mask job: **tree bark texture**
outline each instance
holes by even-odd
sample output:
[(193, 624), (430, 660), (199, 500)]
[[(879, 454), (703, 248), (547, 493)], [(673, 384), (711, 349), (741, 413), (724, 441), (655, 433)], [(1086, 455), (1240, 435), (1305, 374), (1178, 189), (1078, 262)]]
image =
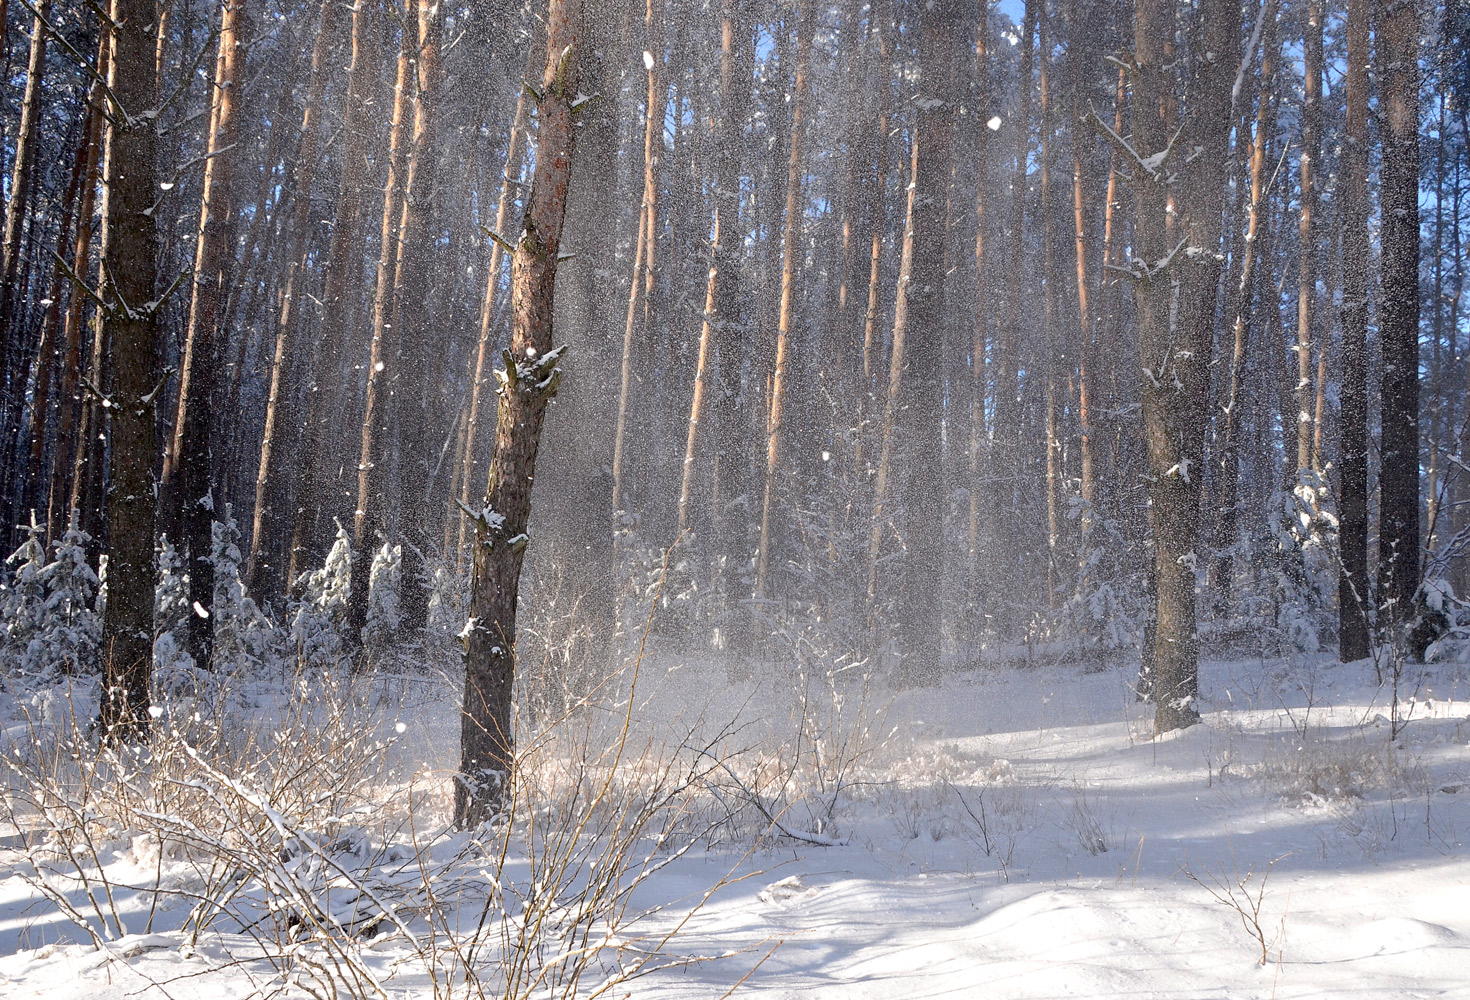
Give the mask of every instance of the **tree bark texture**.
[(455, 824), (464, 829), (489, 819), (499, 809), (514, 762), (512, 695), (515, 672), (516, 608), (536, 460), (546, 407), (559, 382), (560, 350), (553, 349), (553, 295), (574, 146), (579, 54), (576, 49), (581, 19), (582, 0), (549, 0), (547, 59), (537, 102), (539, 120), (533, 185), (512, 262), (512, 336), (503, 371), (497, 373), (499, 403), (495, 445), (483, 507), (477, 515), (471, 585), (470, 621), (466, 629), (465, 684), (461, 731), (461, 763), (455, 798)]

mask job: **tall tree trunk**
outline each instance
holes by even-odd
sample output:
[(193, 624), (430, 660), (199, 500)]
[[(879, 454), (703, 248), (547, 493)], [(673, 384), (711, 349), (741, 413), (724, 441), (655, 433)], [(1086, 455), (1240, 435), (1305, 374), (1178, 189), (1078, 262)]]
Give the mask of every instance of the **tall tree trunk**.
[(282, 411), (296, 380), (291, 364), (294, 326), (300, 322), (297, 299), (305, 294), (298, 289), (311, 247), (311, 192), (321, 131), (320, 122), (331, 53), (340, 18), (338, 0), (323, 0), (319, 16), (294, 167), (290, 218), (285, 229), (288, 240), (299, 241), (299, 252), (287, 251), (287, 269), (275, 324), (276, 336), (257, 470), (252, 528), (246, 574), (246, 588), (257, 594), (275, 574), (269, 573), (270, 534), (277, 530), (275, 520), (281, 516), (276, 496), (283, 492), (278, 436), (284, 423)]
[[(497, 300), (502, 270), (502, 245), (499, 238), (491, 241), (486, 285), (480, 313), (479, 335), (472, 378), (465, 443), (462, 461), (458, 543), (456, 547), (456, 568), (462, 568), (470, 522), (463, 509), (469, 508), (475, 469), (476, 440), (480, 419), (482, 389), (485, 379), (485, 366), (491, 351)], [(523, 87), (518, 95), (509, 135), (505, 163), (495, 217), (495, 234), (502, 239), (513, 196), (514, 177), (519, 173), (528, 99)], [(544, 57), (534, 42), (529, 48), (522, 79), (531, 80)]]
[(221, 308), (230, 293), (235, 255), (230, 163), (227, 155), (238, 139), (240, 69), (246, 51), (242, 34), (245, 0), (223, 0), (202, 189), (189, 314), (172, 442), (165, 455), (160, 486), (166, 519), (178, 528), (180, 548), (187, 548), (190, 605), (185, 640), (186, 650), (201, 667), (211, 663), (213, 627), (213, 570), (210, 561), (214, 504), (212, 423), (219, 364), (217, 337)]
[(738, 151), (747, 131), (754, 74), (755, 47), (751, 40), (753, 15), (747, 0), (725, 0), (722, 30), (720, 126), (728, 137), (716, 154), (716, 195), (723, 224), (712, 251), (711, 306), (717, 365), (710, 408), (716, 442), (713, 448), (710, 507), (718, 590), (728, 597), (732, 588), (731, 581), (744, 555), (744, 530), (747, 519), (733, 502), (751, 488), (751, 467), (740, 460), (745, 438), (740, 406), (741, 386), (741, 360), (747, 338), (742, 313), (740, 264), (744, 241), (740, 218), (741, 159)]
[(148, 732), (153, 629), (155, 496), (153, 472), (155, 449), (155, 404), (159, 391), (156, 324), (157, 226), (154, 218), (156, 119), (143, 113), (158, 106), (158, 81), (153, 69), (155, 10), (153, 0), (112, 0), (109, 13), (114, 26), (108, 83), (115, 104), (108, 122), (103, 172), (105, 185), (101, 258), (104, 273), (102, 324), (113, 362), (109, 435), (110, 479), (107, 503), (109, 537), (108, 594), (102, 633), (103, 682), (99, 726), (106, 739), (140, 738)]
[(990, 143), (990, 71), (987, 51), (989, 23), (988, 8), (981, 5), (975, 47), (975, 61), (978, 86), (975, 106), (983, 122), (976, 130), (978, 148), (975, 155), (978, 174), (976, 189), (975, 298), (973, 309), (972, 357), (969, 442), (966, 596), (963, 635), (972, 642), (980, 634), (980, 558), (982, 543), (981, 527), (985, 493), (981, 486), (983, 451), (988, 447), (986, 409), (989, 393), (989, 318), (993, 301), (987, 238), (991, 178)]
[(1164, 0), (1135, 0), (1134, 148), (1143, 159), (1134, 162), (1136, 260), (1132, 272), (1143, 374), (1141, 390), (1148, 459), (1151, 526), (1157, 577), (1157, 632), (1151, 679), (1158, 731), (1165, 732), (1197, 723), (1198, 663), (1195, 565), (1213, 324), (1220, 269), (1219, 256), (1228, 137), (1234, 117), (1232, 91), (1240, 60), (1240, 8), (1230, 3), (1208, 6), (1200, 23), (1198, 44), (1216, 57), (1199, 65), (1190, 92), (1197, 97), (1180, 120), (1178, 68), (1169, 40), (1174, 38), (1173, 12)]
[[(1381, 233), (1382, 272), (1379, 323), (1383, 359), (1380, 488), (1380, 597), (1383, 625), (1402, 630), (1415, 618), (1420, 570), (1418, 329), (1419, 325), (1418, 92), (1418, 18), (1413, 0), (1391, 0), (1376, 6), (1382, 154)], [(1411, 654), (1422, 655), (1422, 649), (1410, 649)]]
[(366, 144), (372, 133), (372, 108), (376, 75), (376, 26), (371, 5), (359, 2), (352, 12), (351, 59), (344, 113), (344, 129), (338, 199), (322, 290), (322, 320), (319, 336), (321, 368), (311, 373), (317, 389), (309, 394), (308, 417), (302, 436), (295, 487), (296, 507), (286, 579), (294, 584), (304, 567), (323, 500), (330, 462), (321, 454), (330, 414), (330, 369), (341, 354), (352, 296), (360, 270), (358, 233), (367, 171)]
[(1054, 250), (1056, 239), (1050, 168), (1053, 127), (1050, 88), (1051, 49), (1050, 34), (1051, 20), (1044, 3), (1038, 15), (1040, 108), (1039, 184), (1043, 256), (1042, 278), (1043, 340), (1046, 388), (1045, 413), (1045, 501), (1047, 520), (1046, 580), (1048, 611), (1056, 612), (1058, 560), (1061, 536), (1062, 443), (1060, 437), (1059, 367), (1065, 363), (1065, 350), (1055, 332), (1057, 323), (1058, 287)]
[(1085, 503), (1083, 533), (1091, 522), (1095, 500), (1094, 453), (1091, 415), (1093, 391), (1091, 367), (1095, 329), (1088, 269), (1088, 251), (1086, 228), (1086, 201), (1084, 196), (1083, 127), (1083, 53), (1089, 51), (1085, 44), (1093, 25), (1084, 15), (1083, 4), (1077, 0), (1071, 0), (1070, 8), (1076, 51), (1069, 54), (1073, 64), (1072, 93), (1072, 179), (1078, 327), (1077, 354), (1078, 377), (1077, 410), (1080, 469), (1080, 495)]
[(448, 372), (440, 369), (440, 362), (448, 353), (448, 342), (432, 315), (431, 287), (440, 268), (433, 209), (436, 202), (438, 127), (444, 6), (437, 0), (417, 0), (417, 85), (411, 150), (402, 204), (402, 235), (395, 274), (394, 327), (398, 331), (401, 383), (396, 402), (401, 467), (398, 482), (399, 533), (404, 542), (402, 604), (404, 629), (417, 633), (427, 626), (431, 579), (425, 558), (440, 530), (432, 517), (444, 509), (440, 501), (446, 491), (434, 487), (446, 436), (443, 424), (451, 405), (446, 390)]
[(1263, 14), (1262, 57), (1255, 129), (1249, 161), (1250, 198), (1242, 264), (1234, 291), (1231, 359), (1220, 440), (1220, 484), (1215, 536), (1209, 576), (1223, 608), (1230, 605), (1239, 528), (1240, 488), (1240, 434), (1252, 335), (1253, 291), (1259, 280), (1257, 272), (1264, 256), (1269, 271), (1270, 256), (1268, 187), (1271, 180), (1270, 142), (1275, 128), (1274, 84), (1279, 53), (1276, 29), (1277, 0), (1266, 0)]
[(866, 447), (870, 433), (866, 425), (871, 421), (875, 395), (877, 358), (881, 351), (879, 316), (881, 305), (881, 259), (882, 243), (887, 231), (886, 209), (889, 166), (889, 123), (890, 119), (892, 46), (890, 25), (891, 7), (889, 0), (875, 0), (871, 16), (877, 40), (876, 83), (876, 116), (872, 132), (876, 155), (876, 165), (869, 193), (868, 211), (870, 252), (868, 289), (862, 348), (862, 394), (858, 433), (854, 451), (854, 471), (857, 482), (864, 482), (867, 475)]
[(913, 171), (911, 280), (899, 289), (906, 298), (913, 335), (907, 361), (908, 377), (904, 381), (908, 446), (908, 468), (902, 496), (905, 518), (905, 553), (897, 629), (900, 677), (910, 682), (935, 680), (941, 669), (941, 604), (935, 595), (934, 579), (941, 566), (945, 515), (941, 445), (943, 394), (942, 346), (946, 275), (946, 213), (957, 107), (951, 90), (956, 28), (962, 23), (959, 0), (934, 0), (921, 8), (919, 19), (919, 82), (911, 102), (917, 109)]
[[(55, 537), (62, 523), (70, 515), (68, 487), (76, 459), (87, 447), (85, 434), (80, 432), (80, 417), (85, 405), (81, 397), (82, 357), (82, 328), (84, 312), (91, 300), (79, 289), (73, 288), (63, 323), (63, 370), (56, 452), (53, 456), (47, 510), (47, 537)], [(103, 95), (99, 84), (95, 79), (89, 90), (88, 121), (85, 137), (86, 163), (72, 249), (72, 273), (82, 280), (89, 280), (95, 197), (100, 178)], [(108, 33), (104, 30), (99, 47), (97, 67), (100, 75), (107, 74)]]
[(546, 65), (538, 103), (536, 170), (522, 230), (512, 261), (512, 338), (505, 370), (497, 375), (500, 386), (495, 447), (482, 511), (477, 515), (471, 587), (471, 627), (467, 629), (460, 771), (455, 790), (454, 824), (464, 829), (486, 821), (498, 810), (515, 760), (511, 704), (515, 667), (516, 609), (535, 466), (546, 405), (558, 386), (561, 351), (553, 348), (552, 312), (554, 287), (576, 131), (573, 117), (580, 57), (575, 47), (581, 19), (581, 0), (550, 0)]
[(1311, 468), (1313, 428), (1312, 342), (1316, 300), (1316, 254), (1314, 219), (1317, 197), (1316, 162), (1320, 154), (1323, 0), (1309, 0), (1306, 11), (1307, 19), (1304, 36), (1304, 97), (1301, 115), (1300, 192), (1298, 259), (1298, 298), (1296, 356), (1298, 370), (1296, 430), (1296, 461), (1298, 470)]
[[(404, 337), (395, 320), (395, 266), (404, 241), (402, 226), (405, 161), (404, 130), (410, 90), (414, 84), (409, 75), (417, 42), (408, 25), (406, 4), (397, 11), (402, 21), (387, 153), (387, 171), (383, 194), (380, 240), (373, 304), (373, 323), (369, 347), (357, 474), (357, 500), (353, 515), (353, 549), (365, 570), (370, 568), (377, 537), (384, 527), (387, 485), (391, 470), (385, 451), (391, 447), (387, 399), (378, 399), (384, 388), (405, 378), (399, 364), (401, 352), (395, 347)], [(368, 611), (370, 572), (353, 573), (348, 604), (348, 641), (359, 642)]]
[(665, 117), (666, 89), (662, 81), (663, 51), (661, 25), (663, 14), (662, 0), (647, 0), (645, 18), (645, 49), (643, 58), (647, 75), (643, 168), (644, 184), (639, 216), (639, 229), (625, 325), (622, 365), (612, 465), (613, 483), (612, 507), (615, 513), (621, 511), (627, 500), (627, 463), (625, 459), (632, 394), (632, 375), (642, 327), (646, 326), (649, 313), (648, 298), (653, 279), (657, 198), (657, 150), (661, 148)]
[(904, 228), (893, 322), (886, 395), (879, 434), (878, 455), (874, 479), (873, 512), (869, 538), (866, 593), (869, 613), (876, 621), (880, 560), (884, 535), (889, 526), (890, 514), (889, 507), (900, 412), (904, 404), (903, 387), (907, 365), (910, 301), (908, 290), (911, 286), (914, 250), (914, 220), (918, 145), (916, 139), (910, 146), (910, 183), (907, 188)]
[(784, 221), (780, 305), (778, 315), (777, 340), (768, 412), (765, 480), (756, 563), (755, 597), (763, 600), (767, 595), (774, 509), (782, 475), (783, 422), (788, 374), (798, 244), (802, 238), (802, 150), (806, 121), (806, 93), (814, 26), (810, 0), (797, 0), (797, 56), (791, 103), (791, 125)]
[(15, 519), (12, 469), (13, 447), (26, 394), (25, 389), (28, 374), (22, 353), (14, 349), (22, 343), (20, 314), (25, 304), (24, 282), (20, 278), (23, 253), (22, 238), (33, 197), (32, 182), (38, 150), (38, 131), (41, 115), (41, 96), (48, 36), (46, 17), (51, 0), (38, 0), (32, 28), (29, 62), (18, 130), (15, 136), (15, 155), (4, 221), (3, 241), (0, 245), (0, 432), (3, 436), (3, 463), (0, 467), (0, 481), (7, 485), (0, 492), (0, 541), (8, 538)]
[[(45, 445), (49, 437), (53, 439), (53, 465), (65, 446), (60, 435), (49, 435), (51, 391), (55, 361), (66, 362), (67, 354), (57, 351), (57, 341), (62, 332), (61, 305), (66, 274), (64, 260), (71, 241), (71, 231), (78, 200), (91, 201), (81, 194), (81, 186), (87, 180), (92, 156), (89, 142), (92, 132), (93, 108), (89, 102), (82, 119), (66, 192), (61, 202), (62, 211), (44, 311), (36, 363), (36, 374), (27, 432), (29, 443), (25, 477), (21, 488), (22, 510), (34, 511), (44, 505), (43, 487), (47, 478)], [(67, 397), (63, 396), (58, 407), (58, 417), (67, 407)], [(48, 516), (47, 540), (51, 539)], [(81, 289), (74, 289), (77, 296), (83, 296)]]
[(1006, 260), (998, 381), (996, 392), (996, 435), (1004, 442), (1006, 478), (1023, 467), (1019, 452), (1022, 438), (1020, 424), (1019, 349), (1024, 336), (1022, 304), (1024, 297), (1022, 289), (1026, 190), (1029, 166), (1030, 126), (1035, 49), (1034, 38), (1042, 0), (1026, 0), (1021, 42), (1018, 110), (1013, 123), (1015, 171), (1011, 181), (1011, 204), (1006, 233)]
[[(738, 305), (734, 297), (736, 256), (742, 239), (739, 227), (740, 179), (739, 147), (744, 134), (749, 76), (741, 50), (750, 48), (740, 37), (744, 30), (737, 0), (723, 0), (719, 114), (716, 137), (715, 212), (704, 311), (701, 326), (678, 501), (677, 530), (680, 535), (688, 528), (699, 426), (704, 415), (706, 384), (712, 377), (718, 340), (727, 343), (737, 334)], [(716, 413), (721, 411), (718, 394), (732, 392), (734, 388), (727, 377), (716, 389)], [(718, 511), (711, 509), (711, 520), (718, 520)], [(711, 503), (718, 501), (718, 493), (712, 490)], [(723, 353), (729, 358), (735, 354), (727, 348)], [(713, 479), (720, 483), (718, 470)]]

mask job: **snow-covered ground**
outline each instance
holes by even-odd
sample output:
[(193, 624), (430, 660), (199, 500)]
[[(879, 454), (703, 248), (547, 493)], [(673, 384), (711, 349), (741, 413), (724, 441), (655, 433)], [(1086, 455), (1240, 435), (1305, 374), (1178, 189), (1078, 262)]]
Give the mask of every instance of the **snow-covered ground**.
[[(1470, 997), (1470, 667), (1459, 663), (1411, 668), (1400, 712), (1409, 719), (1397, 743), (1390, 743), (1391, 690), (1373, 683), (1371, 667), (1304, 658), (1206, 663), (1202, 677), (1204, 724), (1153, 739), (1149, 707), (1134, 703), (1128, 671), (1073, 664), (950, 675), (942, 686), (894, 692), (848, 680), (803, 682), (770, 664), (732, 682), (724, 669), (660, 653), (644, 663), (631, 739), (645, 762), (661, 740), (711, 747), (729, 769), (706, 768), (696, 811), (673, 828), (695, 838), (693, 848), (638, 884), (624, 916), (664, 907), (597, 942), (651, 941), (677, 928), (663, 955), (697, 960), (623, 983), (607, 995), (658, 998), (719, 997), (745, 977), (735, 995), (767, 998), (1052, 997)], [(143, 841), (122, 839), (103, 853), (128, 935), (98, 948), (35, 889), (15, 830), (1, 830), (0, 893), (0, 997), (237, 997), (270, 994), (276, 981), (239, 929), (219, 920), (191, 948), (179, 949), (188, 905), (166, 901), (149, 915), (153, 893), (123, 889), (167, 869)], [(395, 747), (400, 801), (413, 791), (407, 773), (442, 774), (451, 766), (457, 722), (449, 687), (426, 683), (386, 713), (387, 726), (404, 728)], [(433, 997), (433, 983), (406, 934), (388, 927), (363, 936), (360, 957), (390, 997)], [(616, 952), (608, 947), (582, 985), (602, 983)], [(430, 925), (412, 914), (404, 922), (422, 944)], [(528, 869), (514, 856), (502, 871), (508, 883)], [(435, 858), (463, 847), (463, 838), (443, 837)], [(445, 803), (424, 803), (425, 829)], [(791, 836), (770, 835), (771, 819)], [(705, 889), (730, 881), (704, 902)]]

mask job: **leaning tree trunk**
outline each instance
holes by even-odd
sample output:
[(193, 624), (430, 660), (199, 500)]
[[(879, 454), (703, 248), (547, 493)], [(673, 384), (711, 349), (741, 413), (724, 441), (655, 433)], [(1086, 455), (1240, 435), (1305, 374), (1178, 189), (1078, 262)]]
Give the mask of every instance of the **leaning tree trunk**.
[(476, 514), (471, 589), (470, 626), (466, 629), (465, 684), (461, 723), (461, 762), (455, 797), (455, 824), (463, 829), (487, 820), (499, 809), (513, 764), (514, 738), (511, 705), (515, 667), (516, 609), (536, 458), (546, 408), (559, 383), (561, 350), (552, 348), (553, 295), (574, 143), (579, 54), (574, 50), (581, 19), (582, 0), (550, 0), (546, 67), (537, 101), (539, 122), (534, 180), (512, 263), (512, 337), (504, 371), (497, 372), (499, 402), (495, 443), (483, 508)]
[(109, 537), (108, 594), (102, 634), (103, 684), (99, 724), (103, 737), (127, 739), (145, 736), (149, 723), (154, 591), (154, 516), (155, 401), (159, 392), (157, 349), (157, 229), (154, 217), (156, 118), (145, 113), (157, 106), (158, 86), (153, 67), (155, 8), (154, 0), (112, 0), (110, 15), (114, 23), (109, 84), (113, 101), (106, 135), (102, 245), (103, 285), (102, 325), (111, 350), (114, 371), (109, 410), (110, 485), (107, 498)]
[(1379, 600), (1384, 610), (1379, 621), (1396, 630), (1405, 627), (1415, 618), (1420, 571), (1418, 330), (1420, 307), (1418, 279), (1419, 251), (1418, 173), (1418, 20), (1414, 0), (1392, 0), (1376, 7), (1382, 153), (1380, 334), (1383, 354), (1380, 494), (1380, 574)]
[(1369, 0), (1349, 0), (1347, 15), (1347, 57), (1345, 138), (1342, 155), (1342, 210), (1343, 268), (1340, 444), (1341, 452), (1340, 494), (1339, 639), (1339, 657), (1344, 663), (1366, 658), (1371, 650), (1366, 612), (1370, 598), (1367, 561), (1368, 509), (1367, 419), (1368, 319), (1368, 272), (1370, 249), (1368, 226), (1368, 114)]

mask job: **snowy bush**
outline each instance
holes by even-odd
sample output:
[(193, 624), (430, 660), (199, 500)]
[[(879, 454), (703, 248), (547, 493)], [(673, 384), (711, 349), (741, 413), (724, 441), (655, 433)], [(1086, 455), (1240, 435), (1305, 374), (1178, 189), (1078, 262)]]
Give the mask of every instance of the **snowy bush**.
[(295, 609), (290, 634), (297, 656), (302, 662), (323, 665), (335, 662), (343, 653), (342, 631), (345, 625), (353, 562), (350, 538), (339, 522), (336, 537), (322, 568), (305, 573), (297, 581), (302, 593), (302, 599)]
[(86, 562), (85, 547), (90, 541), (74, 514), (51, 559), (46, 562), (39, 527), (33, 519), (22, 546), (7, 561), (15, 567), (12, 582), (5, 594), (4, 617), (9, 660), (23, 673), (44, 680), (54, 680), (58, 675), (96, 669), (102, 622), (94, 607), (99, 585), (98, 577)]
[(1376, 790), (1403, 787), (1416, 787), (1423, 782), (1423, 770), (1417, 763), (1406, 759), (1387, 740), (1371, 740), (1363, 733), (1354, 733), (1338, 738), (1314, 727), (1274, 740), (1268, 747), (1259, 766), (1259, 775), (1269, 788), (1286, 801), (1306, 805), (1323, 806), (1361, 798)]
[(371, 565), (367, 616), (362, 638), (364, 645), (379, 649), (391, 640), (401, 624), (400, 597), (402, 582), (402, 545), (391, 546), (386, 542), (374, 553)]

